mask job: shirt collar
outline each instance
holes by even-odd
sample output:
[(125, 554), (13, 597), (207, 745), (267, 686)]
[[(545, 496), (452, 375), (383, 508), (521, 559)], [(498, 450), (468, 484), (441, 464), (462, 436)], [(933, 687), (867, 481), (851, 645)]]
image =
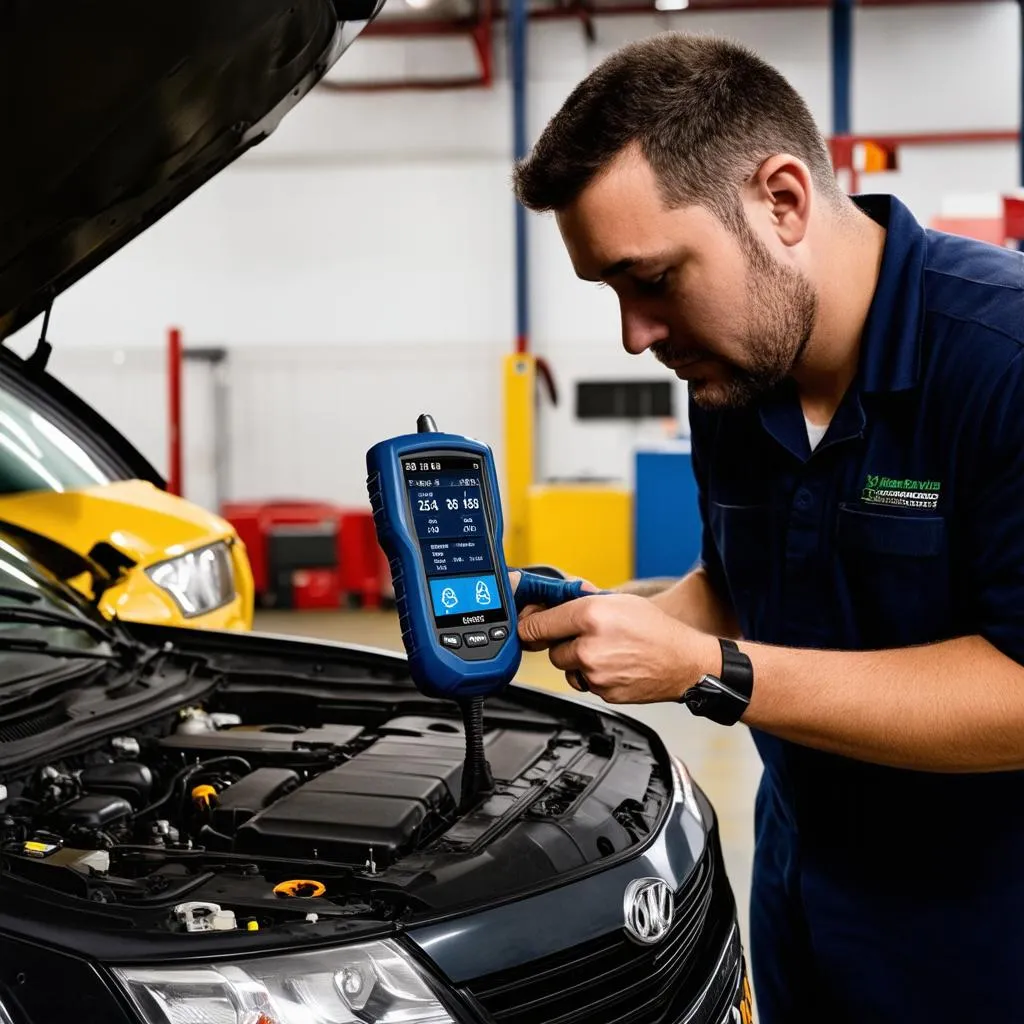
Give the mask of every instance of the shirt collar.
[(882, 393), (902, 391), (915, 387), (919, 379), (921, 338), (924, 324), (924, 271), (927, 248), (926, 232), (906, 206), (891, 195), (867, 195), (853, 198), (858, 207), (887, 230), (878, 281), (862, 335), (859, 378), (861, 390), (866, 393)]

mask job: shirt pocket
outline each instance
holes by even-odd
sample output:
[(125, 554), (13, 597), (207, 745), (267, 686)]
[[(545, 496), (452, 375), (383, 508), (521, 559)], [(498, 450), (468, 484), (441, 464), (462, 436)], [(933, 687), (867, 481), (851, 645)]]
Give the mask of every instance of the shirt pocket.
[(864, 648), (885, 648), (930, 642), (946, 638), (950, 628), (950, 576), (947, 527), (944, 517), (931, 515), (870, 512), (843, 503), (838, 510), (836, 541), (840, 565), (847, 585), (848, 615), (856, 625), (854, 641)]
[(712, 535), (721, 561), (730, 596), (744, 636), (752, 638), (761, 635), (766, 622), (767, 607), (773, 583), (773, 553), (776, 543), (776, 512), (772, 505), (732, 505), (709, 501), (708, 510)]

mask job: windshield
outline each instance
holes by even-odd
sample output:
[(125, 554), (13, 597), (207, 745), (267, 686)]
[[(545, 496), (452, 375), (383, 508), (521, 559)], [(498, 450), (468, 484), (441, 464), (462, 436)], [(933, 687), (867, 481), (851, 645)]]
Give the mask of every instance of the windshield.
[(0, 384), (0, 494), (7, 494), (42, 490), (62, 492), (105, 484), (111, 479), (56, 420), (26, 404), (4, 384)]
[[(45, 570), (26, 556), (14, 543), (0, 535), (0, 679), (7, 677), (13, 667), (11, 653), (2, 648), (6, 642), (22, 638), (45, 641), (49, 646), (95, 653), (108, 647), (100, 638), (99, 621), (86, 613), (80, 605), (70, 599), (60, 585), (48, 577)], [(47, 615), (68, 618), (67, 622), (45, 621)], [(21, 657), (13, 658), (23, 665)], [(76, 626), (80, 620), (84, 629)], [(31, 621), (33, 616), (40, 621)]]

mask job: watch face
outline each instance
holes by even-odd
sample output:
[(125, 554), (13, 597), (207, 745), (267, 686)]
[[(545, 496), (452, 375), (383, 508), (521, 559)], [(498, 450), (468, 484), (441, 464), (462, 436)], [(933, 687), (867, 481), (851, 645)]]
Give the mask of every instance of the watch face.
[(728, 687), (716, 676), (705, 673), (683, 696), (682, 700), (693, 714), (707, 718), (721, 725), (732, 725), (738, 721), (746, 709), (748, 700)]

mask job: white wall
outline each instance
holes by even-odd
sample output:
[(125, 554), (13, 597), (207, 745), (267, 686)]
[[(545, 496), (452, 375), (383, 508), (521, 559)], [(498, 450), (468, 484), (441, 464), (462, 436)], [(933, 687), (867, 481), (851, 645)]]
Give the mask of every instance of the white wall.
[[(414, 344), (264, 345), (238, 346), (230, 350), (226, 371), (232, 384), (227, 413), (227, 443), (232, 457), (222, 471), (225, 492), (235, 499), (313, 497), (359, 505), (365, 503), (365, 451), (380, 438), (414, 430), (417, 413), (434, 410), (441, 426), (469, 424), (480, 437), (498, 437), (502, 416), (493, 385), (497, 354), (483, 345), (453, 342), (444, 346), (451, 370), (424, 381), (418, 389), (411, 378), (401, 394), (393, 387), (394, 377), (415, 378), (421, 374), (422, 348)], [(164, 354), (151, 348), (68, 348), (54, 351), (54, 369), (97, 407), (111, 410), (110, 418), (149, 455), (160, 470), (166, 467)], [(209, 371), (200, 365), (189, 365), (183, 388), (185, 412), (183, 430), (186, 494), (205, 505), (214, 492), (214, 466), (204, 465), (211, 423)]]
[[(511, 101), (499, 28), (498, 81), (491, 90), (343, 95), (317, 90), (295, 110), (273, 136), (58, 300), (52, 320), (53, 370), (87, 395), (163, 469), (166, 443), (162, 345), (167, 326), (181, 325), (188, 343), (230, 348), (231, 458), (226, 477), (230, 497), (289, 495), (363, 501), (363, 452), (378, 436), (411, 427), (418, 412), (430, 408), (446, 427), (500, 443), (500, 357), (514, 341), (514, 220), (510, 190)], [(1016, 2), (856, 10), (854, 129), (883, 132), (1015, 127), (1019, 118), (1019, 36)], [(576, 280), (550, 218), (531, 218), (532, 335), (535, 348), (551, 362), (564, 397), (559, 409), (541, 408), (541, 476), (609, 475), (631, 480), (631, 449), (638, 439), (662, 429), (579, 425), (572, 417), (572, 386), (575, 379), (664, 373), (648, 359), (629, 358), (620, 350), (614, 297)], [(573, 20), (532, 25), (529, 42), (529, 128), (534, 137), (580, 77), (608, 52), (627, 40), (668, 27), (725, 33), (755, 46), (804, 92), (824, 131), (831, 130), (829, 29), (826, 11), (777, 11), (600, 18), (597, 42), (589, 45)], [(864, 189), (898, 191), (926, 221), (949, 192), (1002, 192), (1018, 184), (1015, 145), (905, 150), (900, 172), (863, 180)], [(335, 73), (341, 77), (471, 71), (470, 49), (461, 40), (405, 41), (358, 40)], [(193, 405), (191, 444), (202, 445), (207, 415)], [(208, 476), (197, 472), (187, 481), (199, 501), (212, 493)], [(36, 323), (13, 341), (19, 351), (29, 347), (39, 330)]]
[[(1017, 3), (974, 3), (924, 7), (858, 8), (855, 12), (854, 88), (852, 118), (855, 131), (885, 133), (1002, 130), (1020, 127), (1020, 15)], [(944, 195), (964, 193), (1003, 193), (1021, 185), (1017, 145), (1008, 143), (906, 147), (900, 153), (901, 168), (896, 172), (863, 177), (861, 189), (897, 193), (924, 222), (939, 213)]]

